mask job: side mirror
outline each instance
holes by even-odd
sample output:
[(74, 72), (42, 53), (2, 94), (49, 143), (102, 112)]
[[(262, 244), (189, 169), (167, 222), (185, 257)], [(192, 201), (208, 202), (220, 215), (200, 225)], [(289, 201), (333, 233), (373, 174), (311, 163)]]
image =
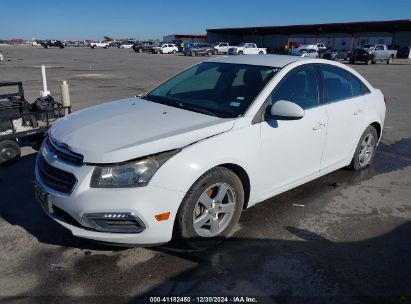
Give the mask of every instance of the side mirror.
[(304, 111), (300, 106), (295, 103), (289, 101), (283, 100), (279, 100), (272, 105), (270, 109), (269, 117), (272, 119), (281, 120), (296, 120), (300, 119), (304, 117)]

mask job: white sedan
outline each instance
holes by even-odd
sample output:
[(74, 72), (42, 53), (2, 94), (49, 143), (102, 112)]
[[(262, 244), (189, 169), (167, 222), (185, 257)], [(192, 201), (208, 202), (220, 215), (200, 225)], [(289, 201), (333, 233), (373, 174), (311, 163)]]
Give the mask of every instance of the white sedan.
[(354, 170), (362, 170), (371, 164), (383, 129), (386, 109), (384, 95), (353, 69), (337, 62), (276, 55), (249, 55), (217, 58), (200, 63), (170, 79), (140, 98), (132, 98), (113, 102), (78, 111), (54, 123), (38, 154), (35, 170), (36, 182), (35, 193), (46, 213), (77, 236), (111, 243), (147, 245), (168, 242), (174, 237), (196, 247), (201, 241), (230, 235), (243, 210), (271, 197), (348, 165)]

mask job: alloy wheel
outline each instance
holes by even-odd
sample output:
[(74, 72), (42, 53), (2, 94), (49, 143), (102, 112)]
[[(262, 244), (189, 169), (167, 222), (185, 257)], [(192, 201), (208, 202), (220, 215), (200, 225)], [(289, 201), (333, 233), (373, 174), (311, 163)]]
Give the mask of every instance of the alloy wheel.
[(228, 225), (233, 217), (235, 212), (236, 200), (235, 192), (231, 186), (226, 183), (216, 183), (205, 190), (198, 199), (193, 211), (193, 227), (197, 234), (202, 237), (213, 237), (219, 235)]

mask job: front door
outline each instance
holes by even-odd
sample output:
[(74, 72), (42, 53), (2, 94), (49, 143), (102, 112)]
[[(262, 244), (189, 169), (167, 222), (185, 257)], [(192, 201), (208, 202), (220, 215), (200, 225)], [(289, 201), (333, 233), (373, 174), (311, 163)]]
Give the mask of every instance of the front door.
[(327, 117), (324, 107), (319, 105), (319, 94), (317, 78), (313, 65), (309, 64), (291, 70), (276, 87), (271, 96), (272, 104), (280, 100), (292, 101), (302, 107), (305, 111), (304, 118), (297, 120), (273, 120), (261, 122), (261, 138), (262, 152), (261, 159), (265, 160), (260, 169), (263, 177), (259, 183), (262, 195), (280, 191), (289, 185), (294, 184), (318, 173), (320, 169), (321, 159), (326, 139), (327, 125)]

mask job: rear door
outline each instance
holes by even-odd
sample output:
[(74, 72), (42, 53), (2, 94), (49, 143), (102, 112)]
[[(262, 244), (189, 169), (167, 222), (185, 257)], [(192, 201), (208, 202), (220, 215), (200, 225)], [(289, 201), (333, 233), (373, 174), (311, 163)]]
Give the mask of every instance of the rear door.
[(327, 137), (321, 164), (321, 170), (326, 170), (329, 168), (345, 165), (351, 160), (353, 150), (356, 146), (360, 135), (364, 118), (364, 100), (361, 93), (354, 93), (353, 88), (354, 80), (355, 76), (343, 69), (335, 66), (323, 64), (316, 66), (321, 76), (323, 88), (323, 98), (322, 102), (326, 111), (328, 119)]

